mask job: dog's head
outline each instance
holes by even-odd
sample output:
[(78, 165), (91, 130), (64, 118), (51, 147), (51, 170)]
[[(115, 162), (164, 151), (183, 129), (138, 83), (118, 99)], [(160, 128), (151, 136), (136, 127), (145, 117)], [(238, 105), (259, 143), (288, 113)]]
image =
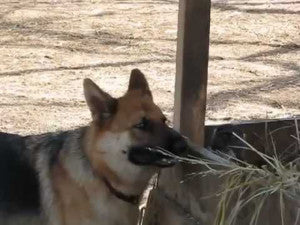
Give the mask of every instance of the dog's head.
[(111, 173), (132, 173), (129, 171), (141, 171), (146, 168), (169, 167), (175, 164), (176, 160), (152, 149), (160, 148), (166, 150), (175, 155), (180, 155), (186, 152), (188, 147), (186, 141), (181, 135), (166, 124), (166, 118), (158, 106), (153, 101), (152, 95), (147, 81), (144, 75), (139, 70), (135, 69), (131, 73), (128, 90), (125, 95), (119, 98), (114, 98), (102, 90), (93, 82), (89, 79), (84, 79), (84, 92), (86, 100), (92, 115), (93, 121), (91, 127), (93, 131), (92, 137), (89, 142), (93, 143), (90, 152), (91, 157), (97, 167), (101, 165), (102, 169), (111, 170)]

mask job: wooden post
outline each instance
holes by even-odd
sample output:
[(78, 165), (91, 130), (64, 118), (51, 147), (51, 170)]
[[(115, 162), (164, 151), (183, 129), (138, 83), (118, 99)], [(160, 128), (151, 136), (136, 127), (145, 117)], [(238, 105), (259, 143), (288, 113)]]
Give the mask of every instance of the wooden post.
[(206, 107), (207, 77), (208, 68), (209, 48), (210, 11), (210, 0), (180, 0), (179, 7), (178, 35), (177, 54), (176, 76), (175, 93), (175, 105), (174, 124), (176, 129), (199, 144), (203, 144), (204, 132), (205, 111)]
[[(200, 145), (204, 144), (204, 128), (206, 101), (209, 42), (210, 16), (210, 0), (180, 0), (179, 5), (178, 37), (175, 94), (175, 110), (174, 121), (175, 129), (179, 130), (181, 133)], [(163, 170), (159, 178), (158, 186), (151, 194), (144, 222), (145, 225), (192, 225), (201, 223), (210, 224), (214, 217), (214, 211), (216, 204), (214, 201), (208, 208), (205, 203), (196, 201), (209, 187), (201, 181), (196, 184), (187, 183), (181, 184), (186, 174), (192, 173), (195, 169), (189, 165), (180, 165), (170, 169)], [(196, 168), (199, 172), (200, 168)]]

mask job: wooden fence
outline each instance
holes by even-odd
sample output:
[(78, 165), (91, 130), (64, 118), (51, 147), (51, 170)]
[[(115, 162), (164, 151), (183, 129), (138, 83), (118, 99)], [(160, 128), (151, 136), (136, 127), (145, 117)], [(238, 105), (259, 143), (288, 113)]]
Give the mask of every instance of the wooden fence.
[[(220, 187), (226, 177), (222, 178), (210, 176), (206, 177), (198, 177), (186, 180), (188, 174), (202, 170), (201, 166), (183, 164), (174, 168), (162, 171), (159, 178), (157, 187), (151, 193), (144, 221), (144, 225), (194, 225), (198, 224), (213, 225), (215, 221), (217, 209), (220, 198), (213, 194), (220, 192)], [(297, 137), (295, 120), (300, 128), (300, 117), (296, 119), (284, 120), (277, 120), (241, 123), (232, 125), (231, 129), (239, 131), (251, 145), (260, 150), (266, 152), (268, 151), (268, 146), (272, 145), (271, 149), (276, 148), (279, 154), (288, 149), (292, 151), (299, 148), (299, 144), (293, 137)], [(257, 223), (259, 225), (282, 225), (281, 216), (283, 215), (284, 225), (296, 225), (300, 224), (300, 199), (292, 199), (285, 196), (284, 201), (284, 211), (281, 215), (280, 200), (278, 194), (273, 194), (267, 198), (264, 204)], [(251, 217), (257, 205), (250, 203), (239, 214), (236, 223), (238, 225), (249, 225)], [(208, 126), (205, 128), (206, 138), (206, 147), (212, 144), (216, 138), (215, 133), (221, 126)], [(245, 159), (256, 160), (255, 155), (244, 155)], [(229, 206), (227, 210), (229, 214), (233, 207)], [(271, 134), (274, 142), (270, 141)]]

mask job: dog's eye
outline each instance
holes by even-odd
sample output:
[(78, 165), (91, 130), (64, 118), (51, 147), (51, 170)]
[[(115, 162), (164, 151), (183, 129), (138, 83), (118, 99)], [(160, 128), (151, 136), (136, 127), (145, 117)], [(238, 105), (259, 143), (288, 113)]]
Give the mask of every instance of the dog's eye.
[(142, 118), (142, 120), (137, 124), (133, 126), (134, 128), (141, 129), (146, 129), (147, 123), (147, 122), (146, 118)]

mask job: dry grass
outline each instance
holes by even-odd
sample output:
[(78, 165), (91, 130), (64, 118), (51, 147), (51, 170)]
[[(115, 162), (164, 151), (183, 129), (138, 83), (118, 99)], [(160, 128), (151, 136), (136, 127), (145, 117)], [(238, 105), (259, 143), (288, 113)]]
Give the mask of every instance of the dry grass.
[[(188, 157), (179, 157), (168, 152), (162, 149), (151, 149), (157, 151), (181, 162), (192, 164), (201, 165), (207, 169), (203, 171), (197, 171), (187, 175), (186, 179), (197, 179), (203, 176), (212, 176), (221, 178), (225, 178), (225, 182), (217, 193), (213, 193), (209, 196), (203, 196), (203, 198), (219, 197), (219, 201), (215, 225), (235, 225), (237, 220), (238, 216), (244, 208), (250, 204), (256, 206), (250, 216), (250, 225), (257, 225), (258, 220), (266, 201), (273, 197), (277, 194), (279, 196), (278, 205), (280, 204), (281, 224), (285, 225), (285, 199), (295, 202), (300, 201), (300, 137), (297, 119), (295, 121), (296, 136), (293, 136), (296, 144), (297, 151), (292, 152), (293, 156), (284, 157), (285, 151), (281, 151), (281, 158), (289, 158), (289, 161), (281, 161), (276, 149), (270, 154), (263, 153), (256, 149), (241, 137), (234, 133), (235, 137), (239, 139), (246, 146), (240, 151), (251, 151), (258, 155), (266, 164), (260, 167), (240, 160), (234, 156), (226, 154), (222, 152), (215, 152), (192, 145), (195, 151), (201, 154), (201, 158), (192, 156)], [(295, 223), (297, 225), (300, 221), (298, 214)]]

